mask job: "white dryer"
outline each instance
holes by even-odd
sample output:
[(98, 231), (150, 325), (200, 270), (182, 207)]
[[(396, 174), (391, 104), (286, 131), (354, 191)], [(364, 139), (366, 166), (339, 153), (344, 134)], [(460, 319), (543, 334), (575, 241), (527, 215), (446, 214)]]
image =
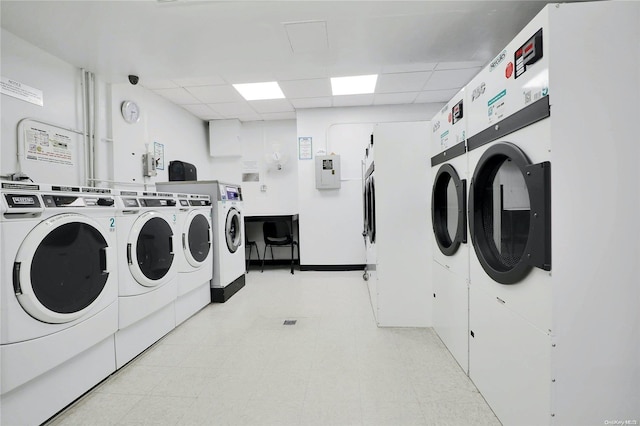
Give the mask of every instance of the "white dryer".
[(119, 305), (119, 329), (115, 337), (117, 368), (121, 367), (174, 328), (176, 323), (175, 303), (177, 296), (177, 274), (178, 268), (174, 250), (179, 247), (176, 228), (178, 210), (175, 195), (170, 193), (142, 192), (119, 190), (116, 194), (116, 222), (118, 227)]
[[(465, 106), (468, 113), (468, 143), (469, 170), (472, 174), (468, 200), (469, 229), (474, 251), (470, 258), (469, 375), (504, 424), (514, 424), (526, 419), (533, 424), (546, 424), (551, 417), (550, 370), (552, 289), (551, 284), (551, 252), (550, 123), (548, 33), (540, 27), (545, 24), (539, 21), (530, 24), (483, 70), (468, 84)], [(525, 63), (516, 64), (517, 51), (527, 50)]]
[(363, 162), (363, 235), (365, 246), (365, 267), (364, 278), (367, 282), (371, 301), (374, 308), (374, 312), (377, 312), (377, 276), (376, 271), (377, 267), (376, 246), (376, 219), (375, 196), (375, 172), (374, 149), (374, 137), (372, 133), (370, 140), (365, 149), (365, 156)]
[(68, 187), (26, 183), (2, 182), (0, 204), (0, 239), (2, 247), (0, 330), (1, 372), (0, 386), (1, 424), (38, 424), (43, 422), (116, 370), (113, 347), (118, 320), (118, 274), (116, 260), (116, 232), (114, 198), (108, 189)]
[(178, 297), (176, 301), (176, 324), (180, 324), (199, 310), (211, 302), (210, 284), (213, 274), (213, 256), (211, 214), (211, 203), (209, 195), (193, 194), (177, 194), (179, 210), (177, 220), (177, 230), (181, 248), (177, 251), (178, 273)]
[(426, 142), (429, 137), (428, 121), (421, 122), (380, 123), (373, 125), (373, 138), (369, 146), (369, 160), (365, 159), (365, 166), (371, 161), (365, 173), (364, 195), (367, 213), (367, 270), (370, 274), (367, 282), (373, 311), (378, 326), (418, 327), (431, 325), (431, 300), (432, 296), (430, 274), (431, 266), (424, 259), (431, 259), (429, 222), (426, 217), (429, 207), (429, 175), (424, 163), (428, 151)]
[[(503, 424), (583, 424), (601, 422), (613, 413), (620, 419), (639, 419), (640, 381), (640, 335), (638, 327), (640, 224), (638, 220), (639, 190), (637, 128), (640, 106), (633, 94), (640, 93), (640, 2), (583, 2), (545, 6), (467, 87), (469, 170), (472, 175), (468, 207), (470, 234), (474, 249), (470, 257), (470, 376)], [(610, 52), (603, 63), (602, 51)]]
[(156, 183), (157, 190), (209, 195), (213, 206), (212, 211), (213, 241), (213, 277), (211, 281), (211, 301), (216, 302), (225, 302), (245, 285), (245, 277), (244, 228), (242, 193), (240, 185), (214, 181), (176, 181), (172, 182)]
[(433, 327), (443, 342), (465, 372), (468, 373), (468, 319), (469, 301), (468, 292), (469, 270), (469, 248), (467, 244), (467, 214), (466, 210), (467, 190), (466, 118), (465, 109), (465, 93), (463, 89), (446, 104), (431, 121), (431, 156), (432, 176), (431, 219), (434, 237), (432, 250), (434, 263), (432, 272), (433, 284)]

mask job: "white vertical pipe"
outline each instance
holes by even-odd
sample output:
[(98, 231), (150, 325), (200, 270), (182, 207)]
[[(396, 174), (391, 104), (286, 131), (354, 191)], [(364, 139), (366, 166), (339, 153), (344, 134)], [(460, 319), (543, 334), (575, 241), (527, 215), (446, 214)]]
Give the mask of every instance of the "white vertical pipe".
[(82, 75), (81, 81), (82, 105), (82, 127), (84, 146), (85, 151), (83, 158), (83, 165), (85, 185), (89, 185), (88, 164), (88, 139), (87, 135), (88, 131), (87, 126), (87, 95), (86, 97), (87, 89), (87, 84), (86, 77), (87, 71), (83, 68), (81, 69)]

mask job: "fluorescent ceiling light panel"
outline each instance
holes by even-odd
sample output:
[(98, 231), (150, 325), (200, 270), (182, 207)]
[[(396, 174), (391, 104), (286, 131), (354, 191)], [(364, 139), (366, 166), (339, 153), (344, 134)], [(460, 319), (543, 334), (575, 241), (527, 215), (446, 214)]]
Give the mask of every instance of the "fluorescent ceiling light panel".
[(341, 77), (331, 78), (332, 92), (333, 96), (342, 95), (369, 94), (374, 93), (378, 75), (364, 75), (362, 76)]
[(275, 99), (281, 99), (285, 98), (283, 93), (277, 82), (263, 82), (261, 83), (233, 84), (233, 86), (247, 101)]

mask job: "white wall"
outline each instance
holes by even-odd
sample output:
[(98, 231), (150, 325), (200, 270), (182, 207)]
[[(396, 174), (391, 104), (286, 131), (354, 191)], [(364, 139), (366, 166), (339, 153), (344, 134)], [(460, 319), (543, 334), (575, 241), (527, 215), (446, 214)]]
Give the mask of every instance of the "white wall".
[(356, 265), (365, 263), (364, 244), (361, 233), (363, 225), (361, 179), (356, 176), (356, 171), (360, 171), (365, 147), (375, 123), (429, 120), (440, 108), (442, 104), (419, 104), (367, 107), (333, 108), (301, 110), (297, 114), (297, 125), (298, 137), (312, 137), (314, 157), (319, 150), (340, 154), (343, 177), (340, 190), (315, 190), (315, 162), (311, 160), (298, 160), (301, 265)]
[[(128, 84), (112, 84), (110, 92), (110, 120), (112, 125), (111, 146), (115, 166), (113, 176), (114, 181), (143, 184), (168, 181), (168, 169), (170, 160), (180, 160), (196, 165), (199, 180), (216, 179), (213, 159), (209, 156), (208, 139), (208, 124), (182, 108), (140, 86), (135, 86)], [(164, 170), (158, 170), (156, 177), (142, 178), (142, 154), (153, 151), (154, 141), (164, 145)], [(139, 123), (125, 123), (120, 111), (121, 105), (126, 100), (131, 100), (137, 103), (141, 111)]]
[[(17, 153), (17, 125), (20, 120), (27, 117), (42, 120), (70, 128), (81, 130), (82, 124), (82, 99), (80, 91), (81, 70), (57, 58), (2, 29), (1, 34), (1, 51), (2, 77), (12, 79), (43, 92), (44, 106), (40, 106), (2, 94), (1, 99), (1, 144), (0, 175), (18, 172)], [(56, 168), (45, 163), (41, 167), (28, 167), (35, 180), (56, 183)], [(82, 161), (74, 167), (83, 167)], [(68, 184), (81, 182), (58, 182)]]

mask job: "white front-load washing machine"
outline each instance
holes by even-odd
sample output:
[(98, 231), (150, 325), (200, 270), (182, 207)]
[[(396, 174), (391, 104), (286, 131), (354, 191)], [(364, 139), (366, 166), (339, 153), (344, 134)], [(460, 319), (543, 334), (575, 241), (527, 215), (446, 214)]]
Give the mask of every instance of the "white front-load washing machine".
[(466, 210), (467, 188), (466, 117), (464, 109), (465, 95), (464, 88), (446, 104), (431, 121), (431, 156), (432, 176), (431, 221), (434, 235), (433, 254), (433, 327), (443, 342), (465, 372), (468, 373), (468, 319), (469, 301), (468, 292), (469, 270), (469, 248), (467, 242), (467, 214)]
[(225, 302), (245, 285), (245, 275), (244, 230), (243, 205), (242, 193), (240, 185), (215, 181), (176, 181), (172, 182), (156, 183), (157, 190), (210, 195), (212, 204), (213, 248), (213, 277), (211, 281), (211, 301), (216, 302)]
[(116, 193), (116, 221), (118, 229), (119, 303), (119, 329), (115, 336), (116, 362), (118, 369), (124, 365), (174, 328), (176, 324), (175, 302), (177, 297), (177, 273), (178, 269), (174, 250), (179, 247), (176, 228), (178, 210), (175, 195), (170, 193), (140, 192), (119, 189)]
[(116, 370), (113, 347), (118, 321), (118, 273), (116, 261), (116, 231), (114, 197), (108, 189), (101, 189), (9, 182), (2, 182), (0, 205), (0, 236), (3, 258), (0, 294), (1, 359), (0, 400), (2, 424), (40, 424)]
[(212, 209), (209, 195), (193, 194), (176, 194), (177, 196), (179, 210), (177, 220), (177, 230), (181, 248), (177, 250), (178, 274), (178, 290), (176, 304), (176, 325), (181, 323), (205, 306), (211, 302), (210, 284), (213, 274), (213, 253), (211, 215)]

